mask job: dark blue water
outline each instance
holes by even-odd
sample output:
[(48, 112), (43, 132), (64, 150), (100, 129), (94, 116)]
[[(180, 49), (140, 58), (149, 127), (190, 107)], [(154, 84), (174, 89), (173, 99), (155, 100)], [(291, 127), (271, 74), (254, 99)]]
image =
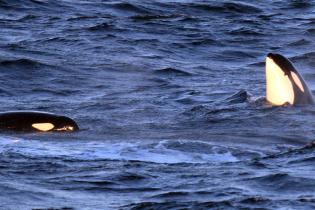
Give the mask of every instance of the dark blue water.
[(0, 209), (233, 209), (315, 209), (315, 157), (313, 141), (315, 136), (315, 106), (287, 107), (272, 107), (264, 102), (265, 91), (264, 60), (267, 53), (272, 52), (282, 53), (293, 61), (309, 85), (310, 89), (315, 90), (315, 2), (306, 0), (267, 1), (230, 1), (156, 0), (152, 1), (50, 0), (0, 0), (0, 111), (23, 110), (47, 111), (69, 116), (76, 120), (81, 128), (81, 132), (64, 134), (52, 133), (37, 133), (29, 134), (1, 133), (0, 138)]

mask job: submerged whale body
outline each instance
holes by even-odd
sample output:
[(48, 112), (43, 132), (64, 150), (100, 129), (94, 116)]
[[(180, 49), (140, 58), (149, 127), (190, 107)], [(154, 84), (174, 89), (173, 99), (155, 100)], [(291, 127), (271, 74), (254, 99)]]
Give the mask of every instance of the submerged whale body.
[(70, 118), (65, 116), (56, 115), (51, 113), (42, 112), (22, 111), (17, 111), (15, 112), (0, 112), (0, 129), (4, 130), (8, 130), (28, 132), (33, 132), (40, 131), (44, 132), (51, 131), (63, 131), (70, 132), (80, 130), (76, 122)]
[(277, 105), (279, 106), (287, 104), (293, 105), (304, 104), (313, 104), (314, 102), (313, 97), (310, 91), (302, 77), (290, 61), (282, 55), (269, 53), (266, 59), (266, 97), (267, 101), (273, 105)]

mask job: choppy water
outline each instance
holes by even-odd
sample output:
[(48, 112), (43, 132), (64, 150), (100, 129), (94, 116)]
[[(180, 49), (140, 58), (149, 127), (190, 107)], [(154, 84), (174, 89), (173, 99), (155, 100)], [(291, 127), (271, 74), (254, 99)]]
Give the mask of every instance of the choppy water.
[(291, 107), (271, 107), (263, 102), (265, 93), (264, 60), (267, 52), (279, 52), (291, 58), (305, 78), (311, 89), (315, 91), (315, 9), (315, 2), (305, 0), (267, 1), (234, 1), (156, 0), (152, 1), (50, 0), (0, 0), (0, 111), (19, 110), (36, 110), (53, 112), (73, 117), (83, 130), (72, 134), (56, 134), (50, 133), (24, 134), (4, 133), (0, 135), (0, 209), (206, 209), (315, 209), (315, 157), (313, 141), (315, 134), (315, 106)]

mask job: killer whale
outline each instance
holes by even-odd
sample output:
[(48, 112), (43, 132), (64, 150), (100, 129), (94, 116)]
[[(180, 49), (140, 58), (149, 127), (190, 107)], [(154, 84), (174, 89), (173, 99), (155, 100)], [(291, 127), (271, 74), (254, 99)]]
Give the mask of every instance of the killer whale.
[(266, 75), (266, 99), (270, 104), (274, 105), (279, 106), (287, 104), (293, 105), (314, 104), (314, 100), (312, 94), (301, 75), (298, 72), (290, 60), (279, 54), (269, 53), (266, 58), (266, 67), (265, 71)]
[(72, 119), (68, 117), (51, 113), (46, 112), (28, 111), (12, 111), (8, 112), (0, 112), (0, 129), (3, 130), (21, 131), (26, 132), (34, 132), (39, 131), (43, 132), (52, 131), (63, 131), (70, 132), (79, 130), (79, 127), (76, 122)]

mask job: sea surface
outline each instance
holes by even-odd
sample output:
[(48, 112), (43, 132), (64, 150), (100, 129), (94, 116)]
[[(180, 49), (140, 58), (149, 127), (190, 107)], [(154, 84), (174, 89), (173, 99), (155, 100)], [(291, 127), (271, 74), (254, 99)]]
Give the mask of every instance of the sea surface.
[(65, 210), (82, 209), (148, 209), (172, 210), (187, 209), (315, 209), (315, 138), (315, 106), (273, 107), (265, 102), (265, 83), (264, 60), (269, 52), (280, 53), (291, 59), (308, 84), (311, 90), (315, 91), (315, 0), (245, 0), (239, 1), (171, 0), (0, 0), (0, 111), (31, 110), (50, 112), (71, 117), (78, 122), (81, 131), (73, 133), (15, 133), (0, 131), (0, 209), (61, 209)]

